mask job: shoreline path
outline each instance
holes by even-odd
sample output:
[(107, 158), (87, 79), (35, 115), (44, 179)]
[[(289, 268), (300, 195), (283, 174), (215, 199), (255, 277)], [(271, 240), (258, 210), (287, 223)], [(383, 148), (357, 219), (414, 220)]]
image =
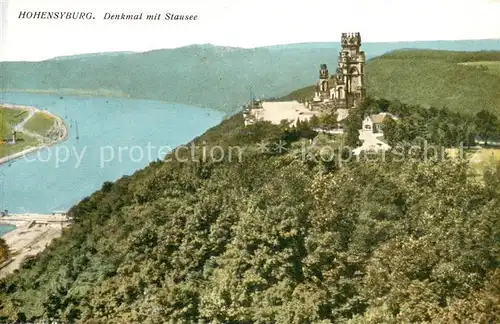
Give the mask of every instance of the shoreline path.
[(20, 267), (22, 263), (27, 257), (34, 256), (41, 252), (50, 244), (52, 240), (61, 236), (64, 228), (71, 224), (67, 216), (63, 214), (44, 215), (40, 214), (13, 214), (0, 217), (0, 224), (16, 225), (15, 229), (7, 233), (2, 236), (10, 250), (10, 256), (8, 260), (0, 264), (0, 278), (5, 277)]

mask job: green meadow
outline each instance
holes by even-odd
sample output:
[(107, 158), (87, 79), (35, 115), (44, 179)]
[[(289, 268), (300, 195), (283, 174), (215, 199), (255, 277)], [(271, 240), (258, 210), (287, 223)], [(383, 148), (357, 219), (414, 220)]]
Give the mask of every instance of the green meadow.
[[(17, 142), (14, 144), (10, 144), (6, 143), (12, 139), (12, 132), (15, 126), (24, 120), (29, 115), (27, 110), (9, 109), (0, 106), (0, 158), (17, 153), (29, 147), (37, 146), (40, 142), (34, 137), (22, 132), (17, 132)], [(44, 136), (52, 126), (54, 122), (53, 118), (42, 112), (38, 112), (31, 118), (27, 122), (24, 127), (31, 132)]]
[(497, 76), (500, 76), (500, 61), (480, 61), (476, 62), (472, 62), (458, 63), (465, 66), (469, 66), (476, 67), (480, 69), (485, 72), (491, 73)]
[(54, 118), (48, 114), (44, 112), (38, 112), (26, 123), (25, 127), (29, 130), (33, 132), (37, 133), (41, 135), (47, 135), (47, 134), (52, 127), (54, 123)]

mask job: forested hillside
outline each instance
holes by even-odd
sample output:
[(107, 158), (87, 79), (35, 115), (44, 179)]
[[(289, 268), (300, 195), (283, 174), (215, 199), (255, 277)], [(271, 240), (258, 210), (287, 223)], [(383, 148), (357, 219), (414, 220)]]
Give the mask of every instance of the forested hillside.
[(5, 239), (4, 241), (1, 237), (0, 239), (0, 264), (8, 259), (9, 255), (9, 249), (7, 245), (6, 244)]
[(369, 95), (383, 98), (404, 100), (406, 102), (425, 106), (446, 107), (458, 112), (476, 113), (484, 108), (493, 111), (500, 116), (500, 75), (497, 71), (500, 66), (500, 52), (476, 52), (472, 53), (462, 52), (432, 51), (422, 50), (420, 51), (395, 51), (374, 59), (367, 65), (367, 85)]
[[(19, 273), (0, 281), (0, 320), (29, 320), (53, 318), (86, 323), (458, 323), (491, 323), (500, 321), (500, 166), (488, 169), (482, 181), (467, 176), (468, 163), (458, 160), (428, 160), (418, 152), (409, 153), (403, 161), (388, 153), (383, 160), (369, 155), (349, 160), (341, 138), (318, 135), (305, 123), (292, 130), (261, 122), (246, 128), (239, 113), (193, 141), (200, 147), (193, 160), (186, 149), (179, 157), (164, 163), (159, 161), (115, 183), (105, 183), (101, 189), (71, 209), (74, 225), (59, 239), (36, 258), (26, 261)], [(226, 155), (219, 161), (219, 154), (205, 160), (201, 154), (218, 145)], [(268, 141), (267, 150), (263, 150), (262, 141)]]

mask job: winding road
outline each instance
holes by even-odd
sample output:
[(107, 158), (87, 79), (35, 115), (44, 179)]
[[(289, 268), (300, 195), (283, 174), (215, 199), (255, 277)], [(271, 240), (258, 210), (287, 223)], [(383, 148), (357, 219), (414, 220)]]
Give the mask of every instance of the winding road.
[(32, 107), (27, 107), (26, 109), (28, 112), (28, 116), (23, 120), (19, 123), (14, 126), (13, 128), (16, 132), (20, 132), (32, 137), (37, 138), (40, 142), (44, 142), (45, 138), (39, 134), (31, 132), (24, 127), (27, 122), (35, 115), (37, 111)]

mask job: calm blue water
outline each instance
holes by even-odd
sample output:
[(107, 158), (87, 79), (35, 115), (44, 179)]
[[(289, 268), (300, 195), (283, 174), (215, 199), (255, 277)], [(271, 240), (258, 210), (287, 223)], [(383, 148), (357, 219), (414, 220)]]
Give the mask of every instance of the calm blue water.
[(0, 225), (0, 237), (12, 230), (15, 229), (15, 226), (11, 225)]
[(69, 130), (69, 138), (65, 142), (16, 161), (10, 165), (4, 164), (0, 166), (0, 210), (7, 209), (12, 213), (30, 212), (45, 213), (57, 210), (66, 210), (83, 198), (101, 187), (103, 181), (112, 181), (146, 166), (152, 161), (163, 156), (171, 148), (189, 142), (192, 138), (201, 134), (207, 129), (219, 123), (224, 116), (221, 112), (178, 104), (169, 104), (157, 101), (122, 99), (72, 97), (66, 96), (62, 99), (58, 96), (33, 94), (0, 92), (2, 102), (6, 103), (35, 106), (54, 113), (65, 119)]

